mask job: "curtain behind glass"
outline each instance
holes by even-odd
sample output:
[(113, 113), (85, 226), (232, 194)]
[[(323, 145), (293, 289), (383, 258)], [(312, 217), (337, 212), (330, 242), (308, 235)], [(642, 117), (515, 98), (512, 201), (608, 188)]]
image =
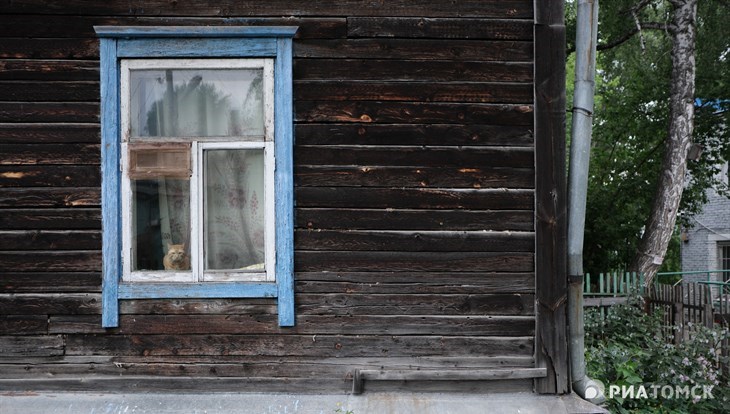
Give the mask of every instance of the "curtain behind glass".
[(264, 235), (265, 231), (264, 212), (264, 150), (225, 149), (223, 150), (207, 150), (204, 155), (206, 181), (204, 208), (205, 244), (205, 270), (243, 269), (263, 271), (265, 258), (264, 251)]

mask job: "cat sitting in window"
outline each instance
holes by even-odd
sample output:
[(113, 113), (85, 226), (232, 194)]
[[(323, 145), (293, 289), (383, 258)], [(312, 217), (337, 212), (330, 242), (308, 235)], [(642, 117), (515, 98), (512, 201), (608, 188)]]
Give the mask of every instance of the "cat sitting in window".
[(164, 270), (190, 270), (190, 262), (188, 257), (185, 252), (185, 244), (168, 244), (168, 251), (163, 260)]

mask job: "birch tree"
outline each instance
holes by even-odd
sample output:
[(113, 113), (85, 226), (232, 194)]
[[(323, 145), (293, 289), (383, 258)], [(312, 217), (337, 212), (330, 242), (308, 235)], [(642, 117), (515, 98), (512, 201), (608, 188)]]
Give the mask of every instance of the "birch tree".
[[(689, 217), (700, 209), (706, 200), (705, 190), (711, 187), (721, 193), (729, 194), (727, 184), (718, 179), (719, 170), (730, 155), (730, 103), (730, 25), (729, 0), (705, 0), (701, 3), (659, 0), (614, 0), (601, 2), (599, 34), (593, 145), (591, 151), (585, 245), (584, 266), (590, 273), (634, 268), (653, 275), (659, 266), (655, 262), (664, 261), (664, 270), (679, 267), (679, 239), (671, 236), (680, 210), (680, 223), (687, 224)], [(692, 143), (702, 145), (702, 157), (688, 162), (685, 154)], [(570, 12), (574, 4), (568, 3), (566, 21), (569, 26), (575, 21)], [(569, 66), (575, 56), (569, 54)], [(667, 260), (667, 243), (670, 247)]]
[[(667, 28), (671, 41), (671, 86), (669, 100), (669, 122), (659, 180), (652, 204), (650, 215), (631, 268), (645, 274), (646, 282), (650, 284), (664, 260), (668, 245), (673, 233), (686, 180), (687, 164), (687, 156), (691, 145), (694, 125), (695, 89), (695, 65), (697, 0), (669, 0), (672, 7), (672, 19)], [(651, 0), (643, 0), (637, 7), (645, 7)]]

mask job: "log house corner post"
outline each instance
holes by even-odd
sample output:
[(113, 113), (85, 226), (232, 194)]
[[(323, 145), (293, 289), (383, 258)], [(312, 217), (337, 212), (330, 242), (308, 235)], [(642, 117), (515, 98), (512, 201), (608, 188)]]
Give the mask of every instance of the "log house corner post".
[(535, 354), (536, 368), (547, 368), (547, 377), (535, 380), (535, 392), (547, 394), (563, 394), (570, 391), (569, 378), (567, 332), (567, 199), (565, 153), (565, 34), (563, 1), (550, 0), (534, 1), (535, 22), (534, 31), (534, 124), (536, 185), (535, 202), (535, 220), (536, 242), (535, 266), (536, 288), (536, 321)]

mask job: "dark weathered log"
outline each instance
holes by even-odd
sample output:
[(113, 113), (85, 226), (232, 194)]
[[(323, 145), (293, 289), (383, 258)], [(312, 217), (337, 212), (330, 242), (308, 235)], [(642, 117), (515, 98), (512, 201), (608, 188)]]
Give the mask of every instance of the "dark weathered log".
[(474, 19), (443, 18), (389, 17), (353, 17), (348, 20), (348, 37), (380, 37), (413, 38), (464, 39), (495, 39), (518, 40), (532, 40), (533, 36), (532, 21), (527, 19), (522, 20)]
[(459, 272), (527, 272), (533, 269), (533, 255), (529, 253), (458, 252), (442, 252), (438, 254), (419, 252), (355, 252), (331, 251), (317, 252), (313, 251), (303, 252), (295, 252), (295, 267), (300, 271), (379, 271), (446, 272), (450, 271)]
[[(307, 100), (330, 101), (406, 101), (449, 102), (494, 103), (519, 103), (528, 104), (532, 102), (532, 85), (528, 83), (473, 83), (431, 82), (389, 82), (357, 81), (299, 81), (294, 83), (294, 94), (297, 101)], [(0, 91), (4, 88), (0, 82)]]
[(95, 294), (49, 294), (45, 295), (33, 294), (0, 294), (0, 314), (41, 315), (47, 315), (60, 314), (64, 315), (97, 314), (101, 314), (101, 295)]
[(75, 39), (71, 38), (61, 39), (40, 39), (11, 37), (9, 38), (4, 38), (0, 45), (0, 59), (7, 59), (98, 59), (99, 53), (98, 45), (99, 43), (97, 39)]
[(302, 40), (294, 44), (294, 56), (298, 58), (351, 58), (368, 59), (433, 60), (532, 62), (532, 42), (524, 41), (449, 40), (401, 39), (366, 39), (324, 40)]
[(97, 187), (101, 185), (101, 175), (99, 166), (79, 166), (75, 165), (57, 166), (38, 166), (16, 165), (8, 166), (0, 165), (0, 187)]
[[(203, 382), (198, 378), (181, 377), (175, 378), (160, 376), (114, 376), (71, 377), (37, 378), (32, 380), (32, 386), (34, 391), (61, 392), (86, 392), (105, 393), (134, 392), (154, 390), (173, 392), (204, 393), (226, 392), (291, 393), (345, 393), (352, 384), (341, 378), (321, 378), (314, 382), (308, 378), (280, 378), (234, 377), (225, 378), (209, 377)], [(20, 379), (0, 379), (0, 391), (9, 392), (19, 392), (27, 390), (30, 382)]]
[(203, 314), (214, 314), (229, 315), (236, 314), (259, 315), (269, 315), (276, 314), (276, 299), (162, 299), (160, 300), (125, 300), (120, 302), (120, 313), (125, 314), (180, 315)]
[(534, 233), (487, 232), (483, 231), (470, 232), (440, 231), (433, 232), (393, 231), (362, 231), (346, 230), (342, 231), (324, 230), (298, 230), (295, 234), (295, 248), (299, 250), (317, 250), (364, 251), (459, 252), (534, 252)]
[(55, 82), (9, 81), (0, 81), (0, 101), (25, 102), (50, 102), (54, 101), (73, 102), (89, 102), (98, 100), (100, 94), (98, 82), (87, 81), (79, 82)]
[(388, 101), (331, 102), (327, 101), (302, 101), (296, 103), (296, 113), (295, 120), (299, 122), (322, 122), (345, 123), (349, 122), (366, 123), (439, 123), (513, 125), (533, 125), (532, 105), (483, 104), (410, 103), (395, 103)]
[[(294, 191), (298, 206), (305, 207), (381, 208), (448, 209), (478, 209), (482, 210), (495, 209), (528, 210), (533, 208), (533, 194), (532, 190), (478, 189), (390, 189), (345, 187), (299, 187)], [(2, 205), (2, 195), (0, 191), (0, 205)]]
[(495, 295), (420, 295), (394, 291), (393, 294), (297, 294), (297, 313), (303, 315), (333, 315), (337, 316), (362, 315), (449, 315), (453, 316), (466, 315), (533, 315), (534, 307), (534, 296), (517, 294)]
[(258, 356), (236, 355), (202, 355), (198, 356), (168, 355), (151, 355), (145, 356), (123, 355), (67, 355), (60, 358), (29, 357), (25, 362), (10, 357), (4, 362), (28, 366), (48, 367), (62, 365), (86, 366), (95, 365), (103, 370), (109, 363), (115, 365), (117, 369), (147, 364), (152, 365), (178, 364), (190, 365), (194, 364), (223, 365), (239, 364), (248, 367), (271, 365), (271, 369), (291, 363), (296, 367), (308, 366), (316, 370), (320, 367), (391, 367), (395, 369), (405, 369), (417, 367), (428, 368), (458, 369), (512, 367), (529, 367), (535, 364), (532, 356), (511, 356), (503, 355), (481, 356), (400, 356), (392, 357), (387, 355), (370, 357), (328, 357), (322, 358), (314, 356)]
[(346, 146), (348, 147), (330, 146), (323, 147), (315, 146), (299, 146), (294, 149), (298, 165), (319, 166), (341, 165), (362, 166), (394, 166), (401, 167), (405, 166), (422, 167), (455, 167), (466, 170), (487, 166), (494, 167), (505, 167), (532, 168), (534, 164), (532, 150), (528, 148), (496, 147), (392, 147), (382, 148)]
[[(533, 315), (534, 296), (529, 294), (470, 294), (466, 295), (446, 294), (429, 295), (413, 294), (407, 289), (398, 290), (398, 294), (322, 294), (297, 294), (297, 313), (303, 315), (444, 315)], [(267, 304), (262, 300), (148, 300), (122, 301), (120, 313), (124, 314), (151, 315), (192, 315), (196, 314), (241, 315), (269, 315), (276, 314), (276, 304), (270, 299)], [(89, 314), (100, 313), (100, 302), (96, 296), (82, 295), (72, 295), (68, 297), (61, 297), (57, 295), (10, 295), (0, 297), (0, 310), (6, 310), (18, 305), (18, 313), (31, 314), (43, 313), (48, 314)], [(78, 309), (74, 306), (82, 306), (79, 301), (83, 301), (84, 308)]]
[(0, 281), (0, 292), (7, 293), (40, 293), (44, 294), (61, 293), (97, 293), (101, 291), (101, 277), (100, 273), (77, 272), (63, 272), (65, 271), (51, 273), (43, 272), (4, 272)]
[[(29, 124), (6, 124), (0, 125), (0, 143), (6, 144), (15, 143), (29, 144), (70, 143), (83, 143), (98, 144), (100, 141), (100, 128), (98, 124)], [(6, 146), (2, 148), (3, 155), (12, 147)]]
[(49, 81), (53, 80), (74, 81), (99, 81), (99, 62), (85, 61), (35, 60), (16, 60), (8, 59), (6, 60), (0, 60), (0, 80), (34, 80)]
[(64, 164), (69, 165), (78, 164), (99, 165), (100, 161), (100, 146), (97, 144), (71, 144), (66, 143), (62, 144), (0, 144), (0, 151), (3, 155), (3, 159), (0, 160), (0, 164), (5, 165), (51, 164), (60, 165)]
[(296, 294), (313, 293), (383, 294), (482, 294), (515, 293), (529, 294), (534, 293), (534, 273), (499, 273), (477, 272), (471, 273), (455, 272), (299, 272), (296, 275)]
[(0, 207), (91, 207), (100, 205), (100, 188), (95, 188), (81, 187), (79, 188), (0, 188)]
[(59, 209), (32, 209), (24, 208), (22, 209), (4, 209), (0, 215), (0, 228), (11, 230), (12, 229), (37, 229), (60, 230), (72, 229), (76, 230), (87, 229), (101, 229), (101, 211), (97, 208)]
[[(519, 337), (532, 335), (534, 330), (534, 318), (530, 316), (414, 316), (384, 315), (344, 316), (320, 315), (297, 315), (295, 327), (279, 328), (276, 315), (121, 315), (119, 328), (113, 329), (116, 334), (172, 334), (176, 335), (235, 334), (257, 335), (262, 334), (277, 334), (284, 337), (297, 334), (312, 335), (398, 335), (492, 336)], [(55, 316), (51, 315), (49, 319), (49, 333), (103, 333), (100, 316)]]
[(533, 392), (532, 379), (517, 379), (516, 380), (460, 381), (373, 381), (364, 385), (365, 392), (379, 393), (388, 392), (415, 393), (423, 392), (430, 393), (462, 393), (485, 394), (512, 393), (528, 393)]
[(21, 34), (27, 37), (48, 38), (96, 38), (96, 34), (93, 29), (94, 25), (123, 26), (174, 25), (187, 26), (222, 26), (231, 25), (254, 26), (299, 26), (295, 38), (343, 38), (347, 36), (347, 22), (345, 18), (326, 18), (272, 17), (268, 18), (246, 17), (157, 17), (135, 16), (76, 16), (42, 15), (33, 14), (31, 15), (16, 15), (6, 21), (0, 28), (0, 37), (14, 37)]
[(296, 227), (311, 229), (346, 229), (411, 230), (456, 230), (533, 231), (533, 219), (531, 211), (494, 211), (486, 210), (480, 211), (458, 210), (405, 210), (383, 209), (342, 209), (320, 208), (296, 208)]
[(99, 105), (95, 103), (14, 103), (0, 102), (0, 122), (14, 123), (35, 122), (78, 122), (82, 123), (99, 121)]
[[(313, 186), (400, 187), (441, 188), (534, 188), (534, 170), (527, 168), (475, 168), (403, 167), (380, 167), (376, 166), (360, 167), (341, 166), (337, 167), (297, 166), (295, 170), (295, 181), (298, 186)], [(327, 152), (321, 148), (320, 151)]]
[(405, 357), (361, 358), (315, 358), (307, 357), (281, 358), (245, 356), (191, 357), (131, 357), (123, 356), (114, 358), (84, 357), (67, 357), (51, 361), (47, 359), (29, 358), (27, 363), (16, 363), (4, 365), (0, 374), (0, 378), (17, 378), (25, 376), (40, 377), (55, 377), (87, 375), (103, 375), (193, 377), (263, 377), (312, 378), (329, 377), (348, 378), (353, 369), (377, 369), (384, 367), (391, 369), (447, 369), (467, 371), (473, 369), (498, 368), (528, 368), (534, 363), (530, 357), (429, 357), (409, 358)]
[(533, 63), (493, 62), (404, 61), (369, 59), (299, 59), (294, 62), (294, 80), (329, 80), (333, 79), (350, 80), (422, 81), (494, 82), (530, 82), (533, 78)]
[(485, 357), (502, 355), (517, 356), (532, 356), (533, 337), (516, 337), (512, 338), (481, 336), (476, 337), (462, 336), (406, 336), (400, 337), (389, 335), (380, 336), (366, 335), (288, 335), (141, 335), (113, 335), (105, 336), (77, 334), (71, 334), (66, 337), (67, 348), (66, 355), (83, 355), (176, 356), (233, 356), (306, 356), (322, 358), (333, 357), (375, 357), (466, 356), (480, 355)]
[(78, 230), (74, 231), (66, 230), (55, 231), (51, 230), (0, 230), (0, 250), (101, 250), (101, 232), (96, 230)]
[(25, 252), (11, 252), (5, 251), (0, 253), (0, 272), (99, 272), (101, 269), (101, 251), (47, 251)]
[[(0, 361), (7, 358), (18, 357), (28, 358), (41, 357), (51, 357), (63, 355), (63, 349), (64, 343), (63, 338), (59, 335), (51, 336), (0, 336)], [(5, 372), (7, 367), (4, 367), (0, 372)]]
[(281, 0), (273, 0), (263, 3), (250, 1), (220, 4), (199, 0), (185, 2), (185, 7), (162, 0), (137, 0), (132, 2), (116, 0), (90, 4), (86, 1), (68, 0), (61, 3), (50, 3), (44, 0), (23, 0), (0, 4), (0, 12), (15, 14), (23, 14), (36, 13), (40, 10), (47, 14), (75, 15), (168, 16), (210, 16), (223, 17), (246, 16), (401, 16), (456, 17), (533, 18), (532, 2), (523, 0), (509, 0), (485, 2), (481, 0), (464, 0), (456, 4), (435, 0), (421, 1), (416, 4), (407, 0), (392, 1), (386, 6), (379, 3), (363, 3), (358, 0), (322, 0), (317, 2)]
[(44, 334), (48, 334), (48, 317), (45, 315), (6, 315), (0, 314), (0, 335), (23, 335)]
[[(472, 369), (468, 370), (452, 369), (425, 369), (427, 370), (413, 369), (397, 370), (385, 368), (371, 369), (359, 370), (354, 375), (356, 381), (452, 381), (507, 380), (540, 378), (545, 376), (545, 368), (488, 369)], [(362, 389), (362, 384), (354, 385), (353, 390)], [(356, 390), (352, 393), (358, 393)]]
[[(530, 275), (526, 274), (522, 278), (513, 277), (507, 280), (497, 280), (477, 281), (475, 277), (469, 278), (455, 275), (452, 282), (435, 283), (421, 282), (417, 284), (412, 282), (396, 283), (385, 282), (373, 283), (364, 283), (335, 281), (331, 282), (309, 281), (298, 281), (296, 285), (297, 294), (310, 293), (320, 294), (325, 293), (372, 294), (391, 294), (396, 291), (404, 294), (436, 294), (440, 295), (463, 294), (491, 294), (495, 292), (512, 293), (516, 291), (523, 293), (534, 293), (534, 288), (522, 285), (507, 285), (511, 283), (526, 283), (535, 279)], [(467, 283), (471, 282), (471, 284), (459, 284), (460, 281)], [(311, 272), (302, 272), (306, 274)]]
[(399, 145), (403, 146), (414, 145), (430, 145), (440, 146), (459, 145), (480, 146), (484, 145), (509, 146), (532, 146), (532, 126), (461, 125), (439, 124), (398, 124), (394, 125), (360, 124), (356, 125), (348, 124), (318, 124), (297, 124), (295, 130), (298, 145)]

